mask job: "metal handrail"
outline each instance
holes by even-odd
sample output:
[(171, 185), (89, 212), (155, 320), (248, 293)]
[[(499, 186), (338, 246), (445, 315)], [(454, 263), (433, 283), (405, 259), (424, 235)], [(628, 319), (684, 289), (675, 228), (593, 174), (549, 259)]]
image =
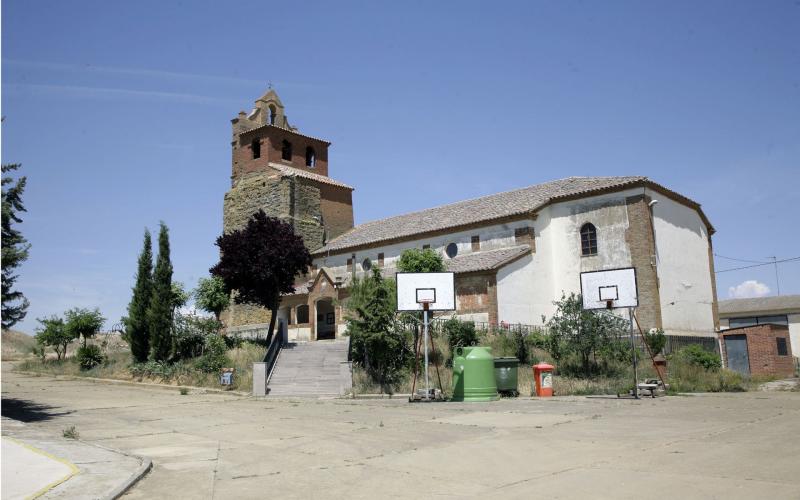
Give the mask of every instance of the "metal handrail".
[(264, 360), (266, 364), (267, 383), (268, 382), (276, 364), (280, 351), (284, 345), (282, 325), (279, 322), (278, 327), (268, 347)]

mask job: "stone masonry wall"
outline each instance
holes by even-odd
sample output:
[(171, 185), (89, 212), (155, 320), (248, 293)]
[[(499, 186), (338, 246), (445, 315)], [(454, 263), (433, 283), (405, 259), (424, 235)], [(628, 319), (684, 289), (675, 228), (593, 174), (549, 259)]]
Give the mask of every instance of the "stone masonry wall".
[[(320, 190), (313, 182), (291, 177), (282, 177), (273, 170), (265, 172), (257, 172), (242, 176), (225, 196), (223, 214), (223, 229), (226, 233), (244, 227), (251, 216), (262, 208), (268, 216), (276, 218), (293, 225), (295, 233), (303, 237), (305, 245), (311, 251), (322, 246), (324, 233), (320, 203)], [(270, 311), (253, 305), (232, 304), (222, 317), (227, 326), (237, 326), (256, 323), (268, 323), (270, 319)]]

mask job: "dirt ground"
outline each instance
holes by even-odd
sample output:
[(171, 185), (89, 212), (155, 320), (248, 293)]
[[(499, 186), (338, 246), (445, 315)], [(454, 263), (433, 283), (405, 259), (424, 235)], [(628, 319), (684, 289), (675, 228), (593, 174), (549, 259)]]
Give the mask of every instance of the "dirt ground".
[(667, 397), (634, 401), (607, 397), (521, 398), (481, 404), (449, 403), (411, 404), (401, 400), (270, 400), (222, 394), (181, 394), (177, 391), (11, 374), (4, 362), (2, 387), (3, 415), (59, 436), (62, 430), (74, 424), (83, 440), (152, 458), (154, 469), (125, 498), (356, 498), (415, 497), (592, 498), (800, 498), (797, 458), (800, 447), (800, 392), (760, 392)]

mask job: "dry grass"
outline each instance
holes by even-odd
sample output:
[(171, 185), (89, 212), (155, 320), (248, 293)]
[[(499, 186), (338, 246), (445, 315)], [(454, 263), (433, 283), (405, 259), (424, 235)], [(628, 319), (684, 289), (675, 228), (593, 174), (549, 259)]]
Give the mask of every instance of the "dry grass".
[(32, 357), (32, 348), (36, 346), (36, 342), (33, 336), (14, 330), (2, 330), (2, 361), (16, 361)]
[[(132, 372), (132, 364), (129, 352), (123, 351), (108, 351), (106, 363), (89, 370), (81, 371), (76, 361), (72, 357), (59, 361), (49, 359), (44, 363), (37, 359), (28, 359), (21, 362), (16, 369), (55, 376), (59, 375), (78, 376), (174, 385), (179, 386), (191, 386), (213, 388), (224, 388), (219, 383), (218, 374), (201, 372), (194, 367), (194, 360), (186, 360), (171, 364), (150, 364)], [(232, 385), (226, 387), (232, 390), (252, 391), (252, 363), (262, 361), (266, 351), (263, 347), (245, 343), (240, 347), (226, 351), (232, 367), (236, 369)]]

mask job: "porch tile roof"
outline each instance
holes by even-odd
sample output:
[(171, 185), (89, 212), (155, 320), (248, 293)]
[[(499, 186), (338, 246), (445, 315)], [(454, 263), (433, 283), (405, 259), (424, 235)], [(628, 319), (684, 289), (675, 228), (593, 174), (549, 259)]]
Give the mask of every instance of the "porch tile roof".
[(447, 270), (457, 274), (497, 269), (510, 262), (530, 252), (531, 249), (529, 245), (520, 245), (517, 246), (478, 252), (457, 256), (445, 262)]

